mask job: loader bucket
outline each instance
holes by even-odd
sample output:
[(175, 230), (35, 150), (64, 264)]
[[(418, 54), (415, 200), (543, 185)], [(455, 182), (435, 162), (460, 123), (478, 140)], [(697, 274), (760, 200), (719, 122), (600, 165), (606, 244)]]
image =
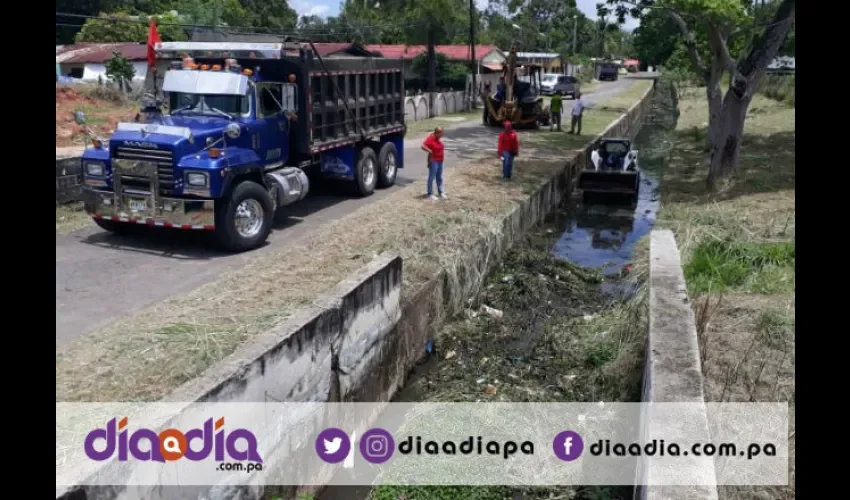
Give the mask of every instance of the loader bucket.
[(578, 183), (578, 188), (586, 193), (637, 195), (639, 190), (639, 173), (635, 171), (604, 171), (586, 170), (581, 173)]

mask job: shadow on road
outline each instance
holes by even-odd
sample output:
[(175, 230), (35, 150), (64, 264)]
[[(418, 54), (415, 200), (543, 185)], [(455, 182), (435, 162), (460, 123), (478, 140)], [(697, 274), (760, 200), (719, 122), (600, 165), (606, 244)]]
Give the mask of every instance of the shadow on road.
[[(205, 231), (186, 231), (155, 227), (133, 226), (129, 233), (120, 235), (103, 231), (81, 238), (81, 242), (88, 245), (116, 250), (153, 255), (180, 260), (207, 260), (233, 255), (216, 247), (212, 233)], [(284, 208), (276, 214), (270, 239), (287, 236), (280, 231), (289, 230), (307, 220), (311, 215), (340, 203), (353, 200), (366, 202), (366, 198), (357, 199), (350, 191), (350, 185), (343, 183), (326, 182), (315, 186), (315, 190), (306, 199)], [(414, 181), (400, 176), (394, 186), (388, 190), (377, 190), (373, 196), (382, 194), (387, 191), (404, 187)], [(261, 248), (268, 246), (270, 242), (266, 242)]]

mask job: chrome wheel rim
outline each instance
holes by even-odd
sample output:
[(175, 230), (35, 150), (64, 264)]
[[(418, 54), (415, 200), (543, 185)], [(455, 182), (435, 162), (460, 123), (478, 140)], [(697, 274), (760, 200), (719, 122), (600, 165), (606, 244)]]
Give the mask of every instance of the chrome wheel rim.
[(262, 227), (264, 219), (264, 211), (261, 204), (256, 199), (245, 199), (237, 206), (234, 219), (235, 228), (238, 234), (244, 238), (249, 238), (258, 234)]
[(385, 173), (387, 180), (391, 180), (394, 178), (396, 170), (396, 165), (395, 154), (391, 153), (387, 155), (385, 167)]
[(362, 176), (363, 182), (365, 186), (371, 186), (374, 181), (375, 175), (375, 165), (373, 159), (367, 158), (364, 162), (362, 172)]

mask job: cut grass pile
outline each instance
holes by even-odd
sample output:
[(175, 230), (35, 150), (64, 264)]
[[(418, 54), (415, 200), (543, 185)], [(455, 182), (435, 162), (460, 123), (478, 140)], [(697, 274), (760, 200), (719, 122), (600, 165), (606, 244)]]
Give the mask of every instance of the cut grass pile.
[(794, 293), (795, 289), (795, 113), (791, 106), (757, 94), (749, 110), (738, 173), (721, 192), (713, 195), (705, 191), (706, 168), (704, 154), (706, 107), (703, 89), (688, 89), (682, 93), (676, 142), (668, 165), (664, 168), (661, 186), (663, 207), (658, 216), (658, 225), (672, 229), (682, 252), (684, 269), (695, 312), (705, 379), (706, 399), (715, 402), (760, 402), (787, 401), (790, 405), (790, 485), (781, 487), (719, 487), (720, 499), (727, 500), (758, 498), (795, 499), (794, 425), (795, 321)]
[[(149, 401), (158, 399), (234, 351), (242, 343), (269, 329), (383, 251), (400, 251), (405, 263), (403, 296), (408, 296), (443, 267), (450, 270), (483, 233), (500, 229), (504, 217), (557, 170), (564, 167), (565, 151), (531, 147), (517, 165), (518, 179), (505, 185), (491, 161), (482, 161), (446, 171), (446, 182), (453, 187), (450, 199), (436, 204), (422, 198), (421, 180), (339, 220), (331, 222), (281, 250), (257, 256), (244, 267), (190, 293), (164, 301), (56, 350), (56, 401)], [(599, 133), (607, 123), (592, 132)], [(541, 160), (542, 156), (558, 160)]]

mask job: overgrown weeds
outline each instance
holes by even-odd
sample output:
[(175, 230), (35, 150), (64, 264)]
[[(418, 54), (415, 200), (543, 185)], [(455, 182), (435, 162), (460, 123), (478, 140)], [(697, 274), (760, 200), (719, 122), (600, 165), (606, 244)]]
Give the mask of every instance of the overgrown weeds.
[(696, 295), (712, 291), (722, 292), (731, 289), (741, 289), (759, 293), (777, 293), (793, 291), (795, 284), (795, 245), (791, 242), (743, 242), (732, 240), (706, 240), (695, 247), (684, 270), (690, 293)]
[[(553, 255), (551, 249), (562, 228), (543, 225), (528, 236), (507, 254), (480, 295), (469, 303), (467, 311), (444, 326), (433, 358), (424, 370), (414, 376), (399, 398), (427, 402), (593, 402), (600, 401), (631, 402), (640, 401), (644, 344), (647, 322), (645, 289), (637, 282), (638, 293), (628, 301), (614, 301), (601, 293), (600, 284), (607, 279), (596, 269), (581, 268)], [(381, 486), (373, 492), (372, 499), (406, 498), (427, 500), (442, 498), (471, 499), (521, 498), (620, 499), (630, 498), (628, 488), (581, 487), (539, 488), (473, 487), (466, 488)]]

